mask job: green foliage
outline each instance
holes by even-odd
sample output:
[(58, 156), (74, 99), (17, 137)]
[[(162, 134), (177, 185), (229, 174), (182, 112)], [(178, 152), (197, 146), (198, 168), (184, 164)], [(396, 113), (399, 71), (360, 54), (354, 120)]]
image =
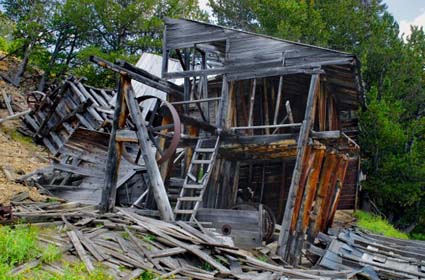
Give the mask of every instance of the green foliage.
[(404, 239), (408, 239), (409, 237), (408, 235), (396, 229), (386, 220), (378, 216), (362, 211), (356, 211), (355, 216), (357, 219), (357, 225), (361, 228), (369, 231), (374, 233), (381, 234), (385, 236), (390, 237)]
[(87, 63), (90, 56), (98, 56), (110, 61), (114, 61), (118, 59), (126, 60), (131, 63), (135, 63), (136, 59), (136, 56), (130, 56), (126, 55), (123, 51), (104, 53), (99, 47), (95, 46), (91, 46), (85, 48), (78, 52), (77, 57), (79, 66), (72, 69), (71, 72), (74, 75), (87, 78), (90, 84), (94, 86), (101, 87), (112, 88), (116, 85), (117, 79), (115, 74), (111, 71), (97, 66), (92, 63)]
[(261, 32), (289, 40), (307, 42), (313, 44), (317, 44), (321, 45), (325, 43), (328, 37), (327, 30), (319, 12), (311, 5), (307, 1), (289, 0), (285, 1), (265, 0), (261, 0), (259, 1), (251, 1), (251, 9), (257, 15), (256, 19), (259, 23), (259, 27), (257, 29)]
[(150, 271), (144, 271), (139, 278), (141, 280), (150, 280), (154, 279), (158, 277), (159, 276), (154, 273)]
[(143, 239), (143, 240), (148, 242), (151, 241), (155, 241), (156, 237), (154, 235), (148, 234), (144, 236)]
[(130, 234), (127, 232), (122, 232), (121, 234), (123, 238), (129, 240), (130, 238)]
[(43, 275), (42, 272), (37, 273), (33, 276), (38, 279), (61, 280), (111, 280), (114, 278), (109, 275), (104, 269), (100, 267), (96, 268), (93, 272), (89, 274), (86, 269), (83, 263), (79, 262), (74, 264), (65, 263), (64, 275), (53, 274), (55, 275), (48, 274), (50, 275)]
[(1, 269), (3, 270), (10, 266), (21, 264), (33, 258), (38, 254), (39, 250), (38, 250), (36, 237), (37, 231), (34, 227), (20, 227), (16, 229), (12, 229), (8, 226), (0, 227), (0, 262), (2, 265)]
[[(4, 17), (13, 24), (13, 41), (19, 41), (14, 48), (7, 45), (5, 40), (0, 40), (0, 49), (17, 50), (17, 55), (23, 57), (24, 53), (30, 53), (30, 62), (46, 72), (42, 80), (53, 81), (63, 78), (66, 73), (87, 77), (90, 83), (96, 86), (109, 87), (115, 84), (115, 80), (110, 71), (98, 70), (86, 59), (91, 55), (98, 55), (110, 60), (118, 58), (135, 62), (135, 57), (146, 51), (157, 53), (162, 50), (162, 43), (163, 17), (182, 17), (202, 19), (207, 20), (208, 16), (199, 9), (197, 0), (130, 0), (126, 1), (110, 0), (54, 0), (50, 1), (38, 0), (0, 0), (5, 12)], [(39, 90), (45, 89), (45, 84), (40, 83)]]
[(409, 235), (410, 239), (419, 240), (425, 240), (425, 234), (423, 233), (412, 233)]
[(12, 33), (13, 33), (15, 27), (14, 26), (13, 21), (9, 20), (0, 10), (0, 50), (3, 51), (8, 52), (10, 48), (11, 42)]
[(257, 259), (263, 262), (268, 262), (268, 257), (264, 255), (260, 255), (262, 256), (258, 256)]
[(60, 249), (56, 246), (51, 244), (49, 244), (46, 248), (42, 249), (41, 260), (45, 263), (51, 263), (57, 260), (61, 257), (61, 253)]
[(213, 271), (214, 269), (214, 267), (210, 264), (207, 262), (203, 262), (201, 266), (201, 269), (208, 271)]

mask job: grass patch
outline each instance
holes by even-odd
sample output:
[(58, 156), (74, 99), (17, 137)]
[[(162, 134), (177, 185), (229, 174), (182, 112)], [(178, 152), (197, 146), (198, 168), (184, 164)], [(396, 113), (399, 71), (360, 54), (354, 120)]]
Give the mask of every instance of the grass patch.
[(264, 255), (260, 255), (262, 256), (258, 256), (257, 259), (263, 262), (266, 262), (267, 264), (268, 260), (268, 257)]
[(0, 263), (4, 266), (13, 266), (21, 264), (36, 257), (39, 252), (36, 236), (38, 231), (32, 227), (20, 227), (12, 230), (9, 226), (4, 226), (0, 228)]
[(390, 237), (404, 239), (409, 239), (409, 235), (398, 230), (386, 220), (379, 216), (374, 215), (370, 213), (362, 211), (356, 211), (354, 215), (357, 219), (357, 226), (361, 228), (369, 231), (373, 233), (381, 234), (385, 236)]
[(149, 234), (148, 234), (144, 236), (143, 239), (145, 242), (154, 241), (155, 241), (156, 237), (156, 236)]
[(214, 269), (212, 265), (206, 262), (203, 262), (200, 268), (207, 271), (213, 271)]
[(122, 232), (121, 234), (124, 239), (129, 240), (130, 240), (130, 236), (128, 232)]
[[(37, 239), (37, 235), (42, 231), (37, 228), (29, 226), (20, 226), (13, 228), (6, 226), (0, 226), (0, 280), (48, 279), (51, 280), (114, 280), (102, 266), (98, 266), (92, 273), (88, 273), (83, 263), (71, 263), (63, 262), (64, 268), (64, 275), (58, 275), (43, 271), (40, 265), (33, 269), (26, 271), (19, 275), (15, 276), (7, 275), (12, 269), (22, 264), (39, 258), (44, 263), (51, 263), (59, 260), (62, 255), (60, 248), (51, 244), (46, 247), (41, 248), (38, 243)], [(43, 229), (42, 232), (47, 234), (51, 229)], [(144, 279), (151, 279), (147, 273)]]
[(144, 271), (140, 277), (138, 278), (141, 280), (152, 280), (158, 277), (159, 276), (154, 273), (150, 271)]
[(49, 278), (52, 280), (113, 280), (112, 276), (108, 275), (108, 273), (102, 268), (97, 268), (90, 274), (87, 273), (85, 266), (82, 262), (79, 262), (79, 263), (67, 266), (64, 275), (55, 275), (55, 278)]
[(13, 140), (17, 142), (21, 143), (25, 145), (29, 145), (33, 146), (35, 145), (32, 138), (28, 136), (26, 136), (22, 134), (16, 130), (12, 130), (9, 135), (12, 139)]
[(61, 253), (60, 249), (57, 246), (50, 244), (42, 251), (41, 258), (41, 260), (45, 263), (51, 263), (57, 260), (61, 257)]
[(17, 129), (12, 127), (3, 126), (1, 127), (3, 131), (3, 132), (10, 136), (11, 139), (17, 142), (21, 143), (25, 145), (29, 145), (34, 146), (35, 144), (32, 138), (28, 136), (26, 136), (20, 133)]

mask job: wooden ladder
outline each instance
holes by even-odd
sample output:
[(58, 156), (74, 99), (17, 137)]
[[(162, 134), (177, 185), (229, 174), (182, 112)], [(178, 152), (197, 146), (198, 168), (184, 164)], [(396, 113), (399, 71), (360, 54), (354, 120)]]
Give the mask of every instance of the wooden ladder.
[(207, 138), (199, 139), (194, 150), (188, 170), (174, 210), (176, 220), (193, 220), (200, 205), (212, 171), (217, 154), (219, 145), (219, 135)]

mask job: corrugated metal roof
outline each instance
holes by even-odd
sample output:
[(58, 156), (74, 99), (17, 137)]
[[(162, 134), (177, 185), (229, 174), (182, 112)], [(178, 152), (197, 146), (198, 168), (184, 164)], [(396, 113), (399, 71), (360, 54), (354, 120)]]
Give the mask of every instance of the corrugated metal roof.
[[(148, 72), (156, 76), (161, 77), (162, 57), (158, 55), (149, 53), (143, 53), (138, 61), (135, 66)], [(167, 96), (165, 92), (158, 90), (134, 80), (132, 80), (132, 85), (136, 95), (136, 97), (147, 95), (151, 95), (159, 97), (165, 99)], [(181, 71), (183, 70), (179, 62), (173, 59), (169, 59), (168, 63), (170, 71)], [(179, 85), (183, 85), (183, 79), (175, 79), (170, 81)]]

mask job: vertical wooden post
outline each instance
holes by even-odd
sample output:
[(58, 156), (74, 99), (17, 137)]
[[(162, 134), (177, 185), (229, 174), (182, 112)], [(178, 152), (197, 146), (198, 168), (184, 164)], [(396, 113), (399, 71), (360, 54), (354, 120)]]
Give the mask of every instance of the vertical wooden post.
[[(187, 78), (184, 78), (184, 101), (188, 101), (190, 100), (191, 92), (190, 78), (189, 77), (185, 77)], [(190, 49), (186, 48), (184, 51), (184, 64), (189, 71), (190, 69)], [(189, 104), (184, 104), (183, 107), (185, 113), (188, 113), (189, 108)]]
[(167, 31), (167, 27), (165, 24), (163, 34), (163, 45), (162, 62), (162, 77), (164, 77), (164, 74), (168, 72), (168, 66), (169, 50), (167, 50), (166, 41), (167, 43), (166, 35)]
[(312, 241), (318, 233), (322, 227), (321, 221), (324, 214), (324, 209), (326, 206), (326, 197), (328, 193), (330, 186), (330, 182), (337, 166), (338, 160), (335, 151), (327, 152), (325, 158), (320, 176), (318, 188), (316, 198), (314, 209), (312, 215), (312, 220), (310, 223), (308, 231), (308, 239)]
[[(173, 166), (173, 162), (175, 154), (175, 152), (172, 157), (171, 157), (161, 164), (160, 169), (160, 171), (163, 182), (167, 182), (166, 181)], [(172, 123), (172, 119), (169, 117), (164, 117), (162, 121), (161, 125), (164, 126), (168, 124)], [(165, 148), (166, 140), (165, 138), (161, 138), (159, 142), (159, 145), (161, 149), (164, 149)], [(164, 130), (160, 132), (164, 134), (166, 133), (166, 130)]]
[(345, 177), (349, 161), (348, 157), (344, 155), (341, 162), (340, 166), (338, 169), (336, 176), (336, 191), (332, 205), (332, 206), (328, 215), (327, 222), (327, 227), (331, 227), (338, 207), (339, 200), (344, 182)]
[(327, 93), (326, 88), (323, 84), (319, 93), (318, 102), (318, 113), (319, 119), (318, 117), (319, 125), (319, 131), (325, 131), (326, 129), (326, 114), (327, 106), (326, 108), (327, 102)]
[[(279, 107), (280, 107), (282, 91), (283, 83), (283, 76), (280, 76), (279, 79), (278, 91), (277, 96), (275, 108), (274, 115), (273, 124), (276, 125), (278, 121), (279, 111)], [(286, 64), (285, 57), (285, 51), (282, 55), (282, 67), (285, 67), (285, 62)]]
[[(264, 119), (264, 123), (265, 125), (269, 125), (270, 124), (269, 119), (269, 104), (268, 99), (267, 84), (267, 80), (268, 79), (264, 78), (263, 83), (263, 92), (264, 98), (263, 107), (264, 107), (263, 111), (264, 111), (263, 113), (265, 117)], [(266, 128), (265, 131), (266, 134), (270, 134), (270, 128)]]
[(240, 161), (236, 161), (234, 165), (234, 169), (233, 182), (232, 194), (231, 201), (232, 202), (230, 206), (236, 205), (237, 201), (237, 195), (239, 184), (240, 165)]
[(283, 217), (279, 239), (279, 248), (278, 253), (285, 259), (287, 258), (288, 248), (288, 241), (290, 233), (291, 221), (293, 215), (296, 197), (301, 177), (302, 164), (304, 159), (307, 144), (310, 130), (314, 116), (314, 103), (318, 85), (319, 85), (319, 73), (314, 73), (311, 78), (309, 91), (307, 99), (305, 114), (304, 120), (301, 127), (297, 143), (297, 156), (290, 187)]
[[(188, 172), (190, 164), (192, 159), (194, 148), (193, 148), (190, 146), (186, 148), (185, 157), (185, 174)], [(188, 132), (189, 136), (195, 138), (199, 136), (199, 128), (194, 126), (188, 126)]]
[[(254, 104), (255, 100), (256, 84), (257, 79), (254, 79), (252, 83), (252, 89), (250, 99), (249, 115), (248, 118), (248, 126), (252, 126), (253, 124), (253, 118)], [(253, 134), (253, 130), (251, 130), (251, 134)]]
[(317, 186), (321, 170), (326, 148), (323, 146), (320, 147), (314, 149), (315, 155), (311, 173), (309, 175), (306, 185), (306, 189), (304, 203), (304, 207), (302, 219), (302, 227), (304, 234), (307, 229), (314, 198), (316, 194)]
[(139, 147), (142, 151), (143, 160), (144, 160), (153, 194), (162, 220), (169, 221), (174, 221), (174, 216), (165, 188), (158, 165), (157, 165), (154, 153), (152, 147), (148, 142), (148, 133), (147, 128), (144, 122), (141, 118), (141, 112), (134, 92), (131, 86), (131, 80), (127, 79), (126, 81), (129, 85), (125, 96), (128, 108), (133, 121), (136, 127), (136, 133), (139, 143)]
[(230, 88), (228, 93), (229, 97), (228, 98), (228, 102), (226, 110), (226, 114), (225, 123), (225, 128), (229, 128), (230, 127), (235, 126), (236, 113), (236, 108), (237, 108), (236, 104), (235, 91), (235, 82), (231, 80), (230, 84)]
[[(202, 98), (206, 99), (207, 97), (208, 99), (208, 79), (207, 75), (203, 75), (201, 79), (202, 91)], [(209, 103), (207, 102), (203, 104), (203, 110), (205, 113), (206, 118), (209, 123), (210, 121), (210, 110)], [(207, 69), (206, 58), (206, 54), (204, 53), (202, 53), (202, 63), (201, 65), (203, 70)]]
[(282, 213), (283, 214), (284, 201), (283, 199), (285, 196), (286, 180), (286, 174), (287, 176), (286, 167), (286, 163), (284, 160), (282, 163), (282, 169), (280, 186), (280, 190), (278, 211), (282, 211), (279, 214), (279, 216), (276, 216), (276, 219), (280, 219), (284, 216), (280, 214)]
[(105, 173), (104, 186), (102, 192), (100, 207), (100, 212), (105, 212), (112, 211), (115, 205), (116, 193), (116, 187), (122, 150), (122, 142), (116, 142), (116, 134), (118, 129), (124, 127), (127, 116), (127, 109), (125, 105), (125, 95), (127, 90), (130, 85), (130, 81), (122, 74), (119, 82), (113, 121), (110, 137)]
[(225, 127), (226, 123), (226, 119), (228, 107), (229, 97), (229, 87), (226, 75), (223, 75), (222, 86), (221, 94), (221, 98), (216, 119), (216, 127), (218, 128), (219, 132)]
[(317, 183), (318, 180), (325, 151), (325, 146), (320, 146), (313, 148), (311, 159), (311, 165), (308, 171), (308, 176), (302, 200), (295, 230), (295, 236), (292, 241), (291, 248), (292, 253), (291, 255), (293, 264), (300, 261), (300, 255), (303, 245), (305, 234), (307, 229), (309, 213), (310, 211), (314, 195), (315, 195)]

